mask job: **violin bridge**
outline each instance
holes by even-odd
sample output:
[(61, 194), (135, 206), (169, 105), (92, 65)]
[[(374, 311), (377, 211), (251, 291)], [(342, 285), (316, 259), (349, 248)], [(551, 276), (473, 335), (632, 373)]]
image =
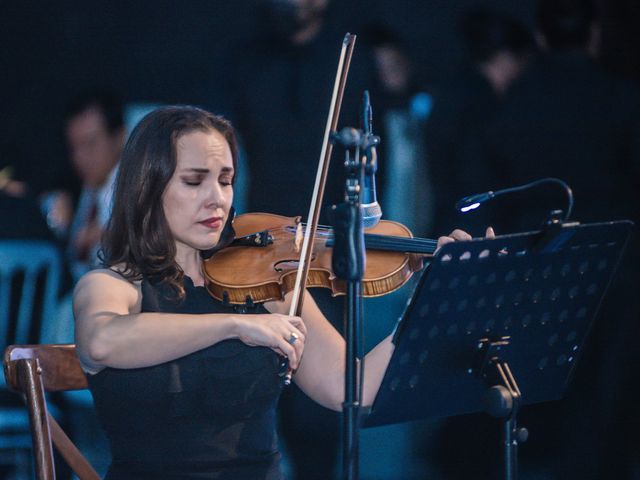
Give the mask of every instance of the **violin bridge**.
[(294, 250), (296, 253), (300, 253), (302, 246), (303, 241), (304, 237), (302, 222), (298, 222), (296, 227), (296, 231), (294, 239)]

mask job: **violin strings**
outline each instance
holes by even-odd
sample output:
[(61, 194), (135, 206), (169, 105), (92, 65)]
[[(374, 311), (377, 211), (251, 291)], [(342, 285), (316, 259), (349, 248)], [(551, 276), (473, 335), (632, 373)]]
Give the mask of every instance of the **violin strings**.
[[(437, 241), (432, 239), (428, 239), (375, 234), (364, 234), (366, 248), (374, 249), (402, 251), (421, 253), (433, 253), (437, 245)], [(314, 242), (325, 242), (334, 240), (335, 236), (331, 227), (322, 225), (318, 227), (314, 238)], [(289, 234), (295, 234), (296, 228), (291, 226), (284, 226), (267, 230), (272, 234), (279, 232), (285, 232)]]
[[(412, 245), (422, 244), (426, 246), (437, 245), (437, 240), (412, 237), (405, 237), (389, 235), (372, 234), (364, 233), (365, 238), (369, 239), (378, 238), (382, 244), (395, 241)], [(333, 230), (331, 227), (323, 226), (318, 228), (317, 233), (325, 235), (330, 239), (334, 239)], [(294, 230), (293, 227), (284, 227), (290, 231)]]

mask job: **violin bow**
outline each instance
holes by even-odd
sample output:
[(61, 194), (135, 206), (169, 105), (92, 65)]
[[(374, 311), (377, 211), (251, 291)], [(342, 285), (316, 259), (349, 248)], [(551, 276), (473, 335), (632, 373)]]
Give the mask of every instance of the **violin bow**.
[[(319, 218), (332, 150), (332, 145), (329, 141), (330, 133), (336, 130), (349, 68), (356, 39), (356, 35), (347, 33), (344, 38), (340, 55), (322, 146), (308, 218), (295, 282), (293, 290), (289, 314), (291, 316), (301, 316), (304, 296), (303, 294), (306, 284), (311, 262), (314, 239), (319, 222)], [(285, 378), (285, 385), (290, 384), (292, 373), (290, 369)]]

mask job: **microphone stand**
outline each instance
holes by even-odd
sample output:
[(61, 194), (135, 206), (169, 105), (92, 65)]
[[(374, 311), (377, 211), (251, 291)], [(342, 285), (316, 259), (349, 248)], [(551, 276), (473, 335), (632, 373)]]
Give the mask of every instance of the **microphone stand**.
[(374, 143), (373, 135), (351, 128), (345, 128), (340, 132), (334, 132), (331, 137), (332, 143), (341, 145), (345, 150), (345, 163), (346, 177), (344, 202), (334, 207), (332, 212), (335, 240), (333, 248), (332, 267), (336, 276), (347, 282), (347, 294), (345, 302), (345, 326), (346, 354), (344, 399), (343, 406), (343, 479), (348, 480), (357, 480), (359, 476), (359, 441), (358, 434), (361, 406), (363, 373), (364, 369), (361, 283), (364, 274), (366, 258), (360, 196), (363, 190), (365, 176), (366, 162), (360, 154)]

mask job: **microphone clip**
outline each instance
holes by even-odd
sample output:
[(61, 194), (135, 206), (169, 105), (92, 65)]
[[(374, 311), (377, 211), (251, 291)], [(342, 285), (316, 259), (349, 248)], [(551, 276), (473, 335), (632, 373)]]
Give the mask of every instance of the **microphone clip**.
[(349, 163), (345, 162), (346, 167), (357, 171), (364, 166), (364, 174), (371, 175), (377, 171), (377, 157), (376, 148), (380, 143), (381, 140), (379, 136), (356, 129), (352, 127), (345, 127), (342, 130), (330, 133), (330, 140), (332, 144), (341, 146), (347, 152), (351, 152), (355, 153)]
[(345, 127), (339, 131), (333, 131), (330, 135), (330, 140), (332, 144), (340, 146), (347, 150), (352, 150), (358, 147), (362, 152), (377, 147), (380, 143), (380, 137), (351, 127)]

